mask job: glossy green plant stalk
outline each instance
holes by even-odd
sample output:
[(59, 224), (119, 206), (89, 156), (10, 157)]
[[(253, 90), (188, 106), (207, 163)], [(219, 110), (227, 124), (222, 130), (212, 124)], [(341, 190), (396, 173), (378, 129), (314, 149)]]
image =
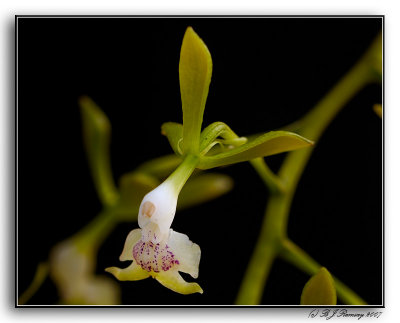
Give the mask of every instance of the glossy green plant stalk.
[[(315, 261), (312, 257), (294, 243), (287, 238), (282, 244), (282, 248), (280, 253), (280, 257), (293, 265), (305, 273), (311, 276), (316, 274), (321, 269), (321, 265)], [(344, 304), (359, 305), (367, 305), (366, 301), (364, 300), (337, 278), (333, 277), (334, 281), (334, 285), (338, 296)]]
[[(312, 152), (312, 148), (292, 151), (286, 157), (278, 174), (279, 181), (273, 176), (267, 167), (255, 166), (256, 170), (267, 183), (267, 187), (274, 187), (271, 192), (262, 226), (261, 232), (238, 293), (236, 304), (259, 304), (263, 293), (265, 284), (272, 265), (275, 258), (285, 250), (285, 256), (289, 251), (283, 247), (286, 237), (288, 217), (292, 200), (300, 178)], [(325, 129), (341, 109), (366, 85), (376, 80), (381, 72), (382, 35), (379, 35), (361, 59), (356, 64), (318, 104), (298, 123), (300, 126), (299, 133), (306, 138), (317, 141)], [(335, 285), (339, 297), (344, 303), (357, 305), (366, 303), (363, 300), (342, 283), (335, 278)], [(295, 266), (302, 268), (301, 263), (306, 263), (308, 258), (304, 257), (296, 257), (296, 262), (292, 262)], [(313, 275), (320, 266), (315, 262), (312, 267), (313, 271), (308, 267), (308, 273)], [(278, 189), (280, 183), (284, 183), (284, 189)]]

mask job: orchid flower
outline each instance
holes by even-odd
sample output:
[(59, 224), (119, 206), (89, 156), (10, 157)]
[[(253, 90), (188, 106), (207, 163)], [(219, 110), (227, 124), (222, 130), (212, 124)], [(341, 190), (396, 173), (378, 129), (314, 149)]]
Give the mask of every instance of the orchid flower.
[[(166, 136), (173, 150), (182, 160), (180, 166), (160, 185), (144, 197), (139, 208), (138, 222), (140, 229), (136, 229), (130, 232), (126, 240), (123, 251), (120, 257), (121, 261), (132, 260), (131, 265), (124, 269), (113, 267), (105, 269), (120, 280), (139, 280), (152, 277), (168, 288), (178, 293), (189, 294), (197, 292), (202, 293), (201, 287), (196, 283), (188, 283), (180, 276), (179, 271), (189, 273), (193, 278), (197, 278), (200, 258), (200, 247), (196, 244), (192, 243), (186, 235), (172, 231), (171, 227), (176, 211), (178, 195), (183, 186), (195, 168), (206, 169), (232, 164), (279, 153), (310, 146), (312, 142), (296, 134), (285, 131), (273, 131), (262, 135), (250, 140), (244, 137), (238, 137), (224, 122), (217, 122), (213, 123), (201, 131), (204, 111), (211, 80), (212, 68), (212, 59), (208, 48), (192, 28), (188, 27), (183, 38), (179, 66), (179, 76), (183, 117), (183, 124), (169, 122), (162, 124), (162, 134)], [(216, 145), (223, 149), (218, 150), (213, 149)]]
[(188, 294), (197, 292), (202, 293), (203, 291), (197, 283), (188, 283), (180, 276), (179, 271), (190, 274), (193, 278), (197, 278), (201, 252), (198, 245), (190, 241), (186, 235), (174, 231), (170, 228), (174, 218), (176, 210), (178, 195), (184, 184), (197, 165), (198, 159), (190, 155), (180, 165), (163, 183), (144, 197), (139, 208), (138, 221), (140, 229), (136, 229), (130, 232), (126, 240), (124, 248), (120, 257), (120, 261), (132, 260), (131, 265), (124, 269), (113, 267), (105, 269), (120, 280), (139, 280), (152, 277), (171, 290), (183, 294)]
[(69, 238), (54, 247), (50, 255), (50, 274), (59, 291), (62, 304), (79, 304), (83, 305), (87, 304), (94, 305), (115, 305), (120, 303), (120, 293), (118, 285), (113, 281), (107, 277), (95, 274), (96, 256), (95, 249), (88, 243), (83, 243), (76, 238)]

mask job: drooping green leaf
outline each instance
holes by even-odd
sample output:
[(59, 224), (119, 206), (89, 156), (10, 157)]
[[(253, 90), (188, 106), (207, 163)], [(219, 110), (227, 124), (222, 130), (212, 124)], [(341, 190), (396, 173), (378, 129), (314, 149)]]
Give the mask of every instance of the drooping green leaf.
[(107, 117), (94, 101), (87, 96), (83, 96), (79, 100), (83, 125), (83, 134), (84, 144), (94, 184), (100, 199), (103, 205), (112, 205), (118, 198), (118, 194), (112, 175), (110, 164), (109, 150), (111, 127), (110, 123)]
[(331, 275), (328, 270), (323, 266), (315, 275), (311, 277), (309, 281), (304, 286), (301, 296), (301, 305), (337, 305), (337, 299), (336, 290), (334, 285), (334, 281)]
[(214, 173), (210, 173), (206, 174), (201, 174), (197, 176), (190, 178), (181, 191), (178, 199), (177, 208), (182, 209), (190, 207), (201, 204), (219, 197), (224, 194), (230, 191), (233, 187), (233, 180), (229, 176), (221, 174)]
[[(243, 137), (239, 137), (233, 132), (229, 126), (222, 122), (214, 122), (205, 128), (202, 132), (200, 138), (200, 154), (204, 155), (216, 144), (223, 144), (228, 145), (239, 146), (247, 142), (247, 138)], [(216, 139), (219, 137), (224, 139)]]
[(167, 122), (162, 125), (161, 130), (162, 128), (162, 134), (166, 136), (173, 150), (178, 156), (182, 156), (182, 152), (183, 130), (183, 125), (178, 123), (172, 122)]
[(197, 154), (199, 150), (199, 142), (201, 127), (205, 105), (207, 99), (212, 72), (212, 62), (211, 55), (207, 47), (204, 43), (191, 27), (188, 27), (185, 33), (182, 44), (180, 57), (179, 70), (180, 87), (182, 104), (183, 118), (183, 150), (185, 154), (190, 153)]
[(227, 151), (211, 156), (204, 156), (200, 158), (198, 168), (205, 169), (237, 163), (251, 160), (255, 158), (268, 156), (280, 153), (294, 150), (311, 146), (313, 142), (301, 136), (294, 133), (283, 131), (271, 131), (245, 144)]

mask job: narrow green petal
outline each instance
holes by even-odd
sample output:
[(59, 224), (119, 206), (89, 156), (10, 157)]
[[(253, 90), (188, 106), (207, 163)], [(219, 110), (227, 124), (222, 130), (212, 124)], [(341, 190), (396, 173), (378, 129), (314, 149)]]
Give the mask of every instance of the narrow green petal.
[(334, 281), (330, 273), (326, 268), (322, 267), (306, 284), (303, 290), (301, 297), (301, 305), (336, 305), (337, 301), (336, 288), (335, 290)]
[(294, 133), (283, 131), (271, 131), (245, 144), (225, 152), (222, 152), (216, 155), (201, 157), (198, 167), (200, 169), (207, 169), (251, 160), (255, 158), (263, 157), (306, 147), (313, 145), (313, 142), (301, 136)]
[(185, 185), (182, 190), (179, 196), (177, 205), (178, 209), (182, 209), (194, 206), (215, 199), (228, 192), (233, 188), (233, 180), (229, 176), (221, 174), (202, 174), (194, 177), (189, 180)]
[[(206, 154), (212, 147), (215, 143), (219, 143), (237, 146), (247, 143), (247, 138), (243, 137), (239, 137), (231, 130), (229, 126), (222, 122), (214, 122), (205, 128), (202, 132), (200, 138), (200, 151), (201, 155)], [(222, 137), (224, 140), (217, 140), (218, 137)]]
[(162, 134), (166, 136), (172, 148), (176, 155), (180, 156), (182, 153), (183, 133), (183, 125), (178, 123), (172, 122), (167, 122), (162, 125), (161, 130), (162, 128)]
[(165, 272), (161, 272), (155, 275), (155, 278), (164, 286), (178, 293), (183, 294), (201, 293), (202, 295), (203, 291), (202, 288), (196, 283), (188, 283), (180, 276), (179, 272), (170, 270)]
[(115, 276), (118, 280), (123, 281), (133, 281), (142, 280), (147, 278), (150, 276), (149, 272), (148, 272), (144, 270), (133, 261), (131, 265), (128, 267), (123, 269), (116, 267), (109, 267), (104, 270), (108, 272)]
[(83, 126), (83, 136), (85, 148), (93, 180), (98, 194), (101, 201), (104, 205), (112, 205), (118, 198), (118, 194), (112, 175), (110, 164), (109, 150), (111, 127), (110, 123), (107, 117), (99, 107), (88, 97), (85, 96), (80, 98), (79, 103), (81, 111)]
[(183, 149), (185, 154), (190, 153), (197, 154), (199, 150), (199, 143), (201, 127), (205, 105), (207, 99), (212, 72), (212, 62), (211, 55), (207, 47), (204, 43), (191, 27), (188, 27), (185, 33), (182, 44), (180, 57), (179, 70), (179, 74), (181, 95), (183, 115)]

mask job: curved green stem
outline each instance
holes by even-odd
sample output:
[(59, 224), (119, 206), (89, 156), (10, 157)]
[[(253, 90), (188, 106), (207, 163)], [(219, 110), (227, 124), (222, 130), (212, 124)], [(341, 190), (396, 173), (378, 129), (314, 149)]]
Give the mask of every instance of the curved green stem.
[[(288, 217), (292, 201), (297, 185), (311, 154), (314, 149), (308, 148), (290, 152), (286, 157), (278, 174), (285, 187), (285, 191), (275, 191), (270, 197), (257, 244), (251, 258), (239, 291), (236, 304), (259, 304), (269, 272), (274, 260), (286, 238)], [(300, 134), (309, 139), (317, 141), (328, 125), (342, 108), (366, 85), (375, 80), (377, 65), (382, 42), (380, 34), (365, 54), (359, 61), (305, 117), (300, 120), (301, 127)], [(256, 167), (257, 172), (262, 172), (261, 176), (268, 186), (272, 186), (271, 175), (266, 168)], [(340, 288), (347, 289), (339, 283)], [(264, 244), (270, 244), (269, 248)], [(350, 298), (345, 300), (354, 301)]]
[(285, 191), (285, 187), (283, 182), (281, 180), (277, 175), (273, 173), (266, 163), (264, 159), (265, 158), (259, 158), (255, 159), (250, 161), (250, 162), (253, 167), (264, 182), (264, 183), (268, 188), (271, 192), (275, 193), (279, 192), (283, 193)]
[[(322, 266), (315, 261), (312, 257), (290, 240), (284, 240), (280, 254), (281, 257), (299, 269), (311, 276), (315, 274), (319, 271)], [(335, 286), (337, 294), (339, 298), (343, 303), (353, 305), (368, 305), (365, 301), (341, 281), (333, 276)]]
[(90, 248), (96, 250), (114, 229), (118, 222), (118, 218), (115, 216), (114, 207), (109, 209), (105, 209), (98, 214), (94, 219), (78, 232), (74, 235), (74, 239), (75, 239), (80, 248)]
[(200, 159), (196, 156), (192, 155), (187, 155), (178, 167), (164, 182), (168, 182), (172, 183), (177, 195), (178, 196), (183, 186), (186, 182), (195, 169), (198, 164), (199, 160)]
[(278, 253), (281, 238), (280, 233), (283, 233), (280, 223), (276, 217), (280, 213), (270, 212), (285, 206), (279, 199), (280, 194), (276, 194), (277, 199), (272, 199), (268, 204), (261, 229), (260, 234), (240, 287), (238, 295), (235, 303), (238, 305), (252, 305), (259, 304), (263, 294), (264, 286), (267, 280), (273, 263)]
[(28, 288), (24, 291), (18, 299), (18, 305), (23, 305), (27, 303), (31, 298), (38, 290), (45, 280), (48, 275), (49, 271), (49, 267), (47, 262), (43, 262), (38, 265), (33, 279), (31, 283)]

